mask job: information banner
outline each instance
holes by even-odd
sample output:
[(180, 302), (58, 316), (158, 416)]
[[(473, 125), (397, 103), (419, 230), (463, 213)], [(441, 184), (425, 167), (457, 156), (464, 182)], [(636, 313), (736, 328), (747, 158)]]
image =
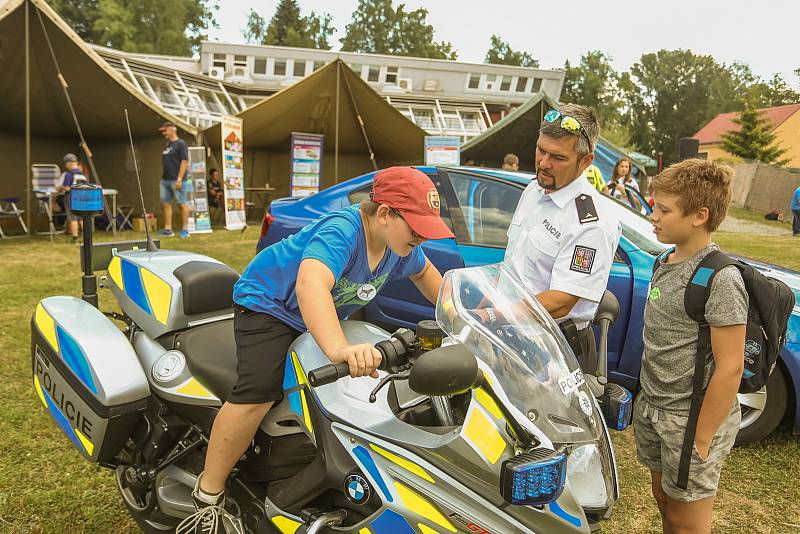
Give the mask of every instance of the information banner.
[(426, 136), (424, 143), (425, 152), (424, 157), (425, 165), (429, 166), (438, 165), (447, 165), (456, 166), (460, 165), (460, 149), (461, 139), (456, 136)]
[(206, 176), (206, 149), (203, 145), (195, 147), (189, 147), (189, 162), (188, 179), (184, 179), (184, 187), (190, 187), (186, 192), (189, 211), (188, 232), (193, 233), (208, 233), (212, 231), (207, 197)]
[(306, 197), (319, 192), (323, 146), (323, 135), (299, 133), (293, 132), (291, 140), (292, 167), (291, 180), (291, 197)]
[(243, 166), (244, 168), (243, 148), (242, 119), (234, 116), (224, 116), (221, 124), (223, 169), (223, 183), (225, 203), (225, 223), (226, 229), (232, 230), (244, 228), (246, 224)]

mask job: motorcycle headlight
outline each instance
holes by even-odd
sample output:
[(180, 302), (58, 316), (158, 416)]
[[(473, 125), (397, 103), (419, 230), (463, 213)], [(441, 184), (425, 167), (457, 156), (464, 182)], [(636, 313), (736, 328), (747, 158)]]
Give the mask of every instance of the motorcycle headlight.
[(607, 506), (608, 500), (608, 492), (603, 470), (603, 465), (599, 449), (595, 443), (578, 446), (570, 452), (567, 468), (567, 476), (569, 480), (571, 490), (577, 500), (583, 508), (603, 508)]
[(520, 454), (505, 461), (502, 466), (500, 485), (501, 493), (504, 499), (511, 504), (526, 505), (541, 505), (555, 501), (561, 494), (564, 488), (567, 470), (567, 456), (563, 453), (544, 448), (540, 448), (527, 453)]

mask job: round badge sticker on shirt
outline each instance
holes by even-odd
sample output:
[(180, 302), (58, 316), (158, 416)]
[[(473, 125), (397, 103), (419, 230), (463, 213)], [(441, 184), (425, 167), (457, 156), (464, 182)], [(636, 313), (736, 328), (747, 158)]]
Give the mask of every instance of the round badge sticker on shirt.
[(358, 288), (357, 293), (358, 298), (364, 301), (371, 301), (375, 297), (377, 293), (376, 289), (373, 285), (369, 283), (365, 283)]

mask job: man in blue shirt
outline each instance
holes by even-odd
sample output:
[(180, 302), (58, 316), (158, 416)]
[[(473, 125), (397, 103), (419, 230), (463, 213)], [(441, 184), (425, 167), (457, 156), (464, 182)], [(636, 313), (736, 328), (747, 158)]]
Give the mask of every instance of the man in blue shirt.
[(189, 237), (188, 229), (188, 221), (189, 211), (183, 181), (186, 175), (188, 167), (188, 145), (178, 137), (176, 124), (166, 121), (159, 130), (168, 141), (162, 153), (163, 172), (160, 184), (160, 197), (164, 221), (164, 228), (159, 234), (165, 236), (173, 236), (172, 223), (172, 205), (173, 199), (180, 208), (182, 225), (179, 234), (180, 239)]
[(800, 186), (794, 192), (791, 201), (791, 205), (790, 207), (793, 214), (793, 224), (792, 228), (793, 232), (793, 236), (798, 236), (800, 233)]
[(352, 377), (376, 376), (381, 354), (370, 344), (351, 344), (345, 337), (339, 322), (370, 302), (388, 281), (408, 277), (429, 301), (436, 302), (442, 277), (418, 246), (428, 239), (454, 238), (453, 234), (440, 217), (439, 194), (425, 173), (410, 167), (391, 167), (375, 174), (371, 200), (324, 215), (295, 234), (263, 250), (251, 261), (234, 288), (234, 333), (237, 345), (237, 381), (214, 422), (206, 455), (205, 470), (198, 479), (193, 496), (198, 512), (185, 520), (187, 525), (197, 525), (194, 532), (211, 533), (224, 532), (222, 524), (234, 524), (237, 520), (224, 511), (224, 488), (228, 475), (251, 442), (261, 421), (274, 402), (280, 399), (287, 351), (296, 337), (307, 329), (332, 363), (348, 362)]

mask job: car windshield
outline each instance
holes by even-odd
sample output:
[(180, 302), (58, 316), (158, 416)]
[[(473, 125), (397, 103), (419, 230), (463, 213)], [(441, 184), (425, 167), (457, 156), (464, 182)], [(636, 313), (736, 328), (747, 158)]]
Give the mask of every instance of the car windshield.
[[(601, 433), (592, 397), (576, 359), (553, 320), (542, 306), (501, 263), (479, 267), (451, 270), (445, 275), (436, 310), (436, 318), (441, 328), (451, 337), (467, 346), (494, 373), (492, 384), (502, 398), (507, 397), (513, 413), (522, 424), (534, 423), (554, 443), (579, 443), (597, 439)], [(496, 317), (493, 321), (481, 320), (492, 316)]]

